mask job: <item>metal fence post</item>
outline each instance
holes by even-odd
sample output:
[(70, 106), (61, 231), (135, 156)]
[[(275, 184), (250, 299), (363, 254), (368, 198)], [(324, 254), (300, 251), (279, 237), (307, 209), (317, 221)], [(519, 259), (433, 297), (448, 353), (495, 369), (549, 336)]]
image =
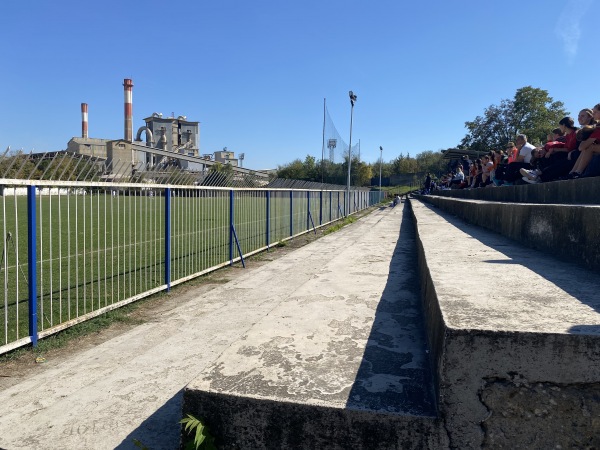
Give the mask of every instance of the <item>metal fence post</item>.
[(28, 313), (29, 323), (29, 333), (32, 345), (37, 347), (38, 336), (37, 329), (37, 269), (36, 271), (37, 256), (36, 241), (37, 243), (36, 230), (36, 209), (35, 205), (36, 193), (36, 186), (27, 186), (27, 193), (28, 230), (28, 263), (29, 285), (29, 309)]
[(269, 249), (270, 243), (270, 191), (266, 191), (266, 243), (267, 249)]
[(234, 191), (230, 189), (230, 224), (229, 231), (230, 229), (229, 238), (229, 253), (230, 265), (233, 265), (233, 247), (234, 243), (233, 240), (234, 218)]
[(307, 214), (306, 219), (307, 221), (306, 226), (307, 224), (306, 228), (307, 232), (310, 228), (310, 224), (311, 208), (310, 195), (310, 191), (307, 191)]
[(164, 277), (168, 292), (170, 290), (171, 276), (171, 213), (171, 188), (166, 188), (164, 193), (165, 197), (165, 209), (164, 213), (165, 223), (165, 272)]
[(293, 236), (293, 191), (290, 191), (290, 237)]
[(323, 221), (323, 192), (321, 189), (319, 199), (320, 203), (319, 220), (319, 225), (322, 225)]

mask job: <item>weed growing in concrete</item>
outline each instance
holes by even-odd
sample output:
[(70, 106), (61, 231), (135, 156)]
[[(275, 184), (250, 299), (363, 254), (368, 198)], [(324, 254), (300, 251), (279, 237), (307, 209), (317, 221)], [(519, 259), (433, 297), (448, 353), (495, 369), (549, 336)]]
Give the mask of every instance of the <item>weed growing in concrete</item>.
[(184, 448), (187, 450), (216, 450), (216, 447), (214, 443), (214, 438), (210, 433), (206, 425), (203, 424), (202, 421), (189, 414), (178, 423), (185, 425), (184, 426), (184, 430), (187, 434), (188, 438), (186, 440)]

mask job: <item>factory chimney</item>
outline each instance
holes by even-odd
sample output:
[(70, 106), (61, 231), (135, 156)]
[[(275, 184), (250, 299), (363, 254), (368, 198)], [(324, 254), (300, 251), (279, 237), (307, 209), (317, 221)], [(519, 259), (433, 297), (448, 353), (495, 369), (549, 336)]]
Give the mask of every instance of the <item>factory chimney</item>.
[(133, 83), (131, 79), (124, 79), (124, 111), (125, 115), (124, 120), (124, 139), (129, 142), (133, 142), (132, 113), (132, 93)]
[(82, 125), (82, 138), (88, 139), (88, 107), (87, 103), (81, 103)]

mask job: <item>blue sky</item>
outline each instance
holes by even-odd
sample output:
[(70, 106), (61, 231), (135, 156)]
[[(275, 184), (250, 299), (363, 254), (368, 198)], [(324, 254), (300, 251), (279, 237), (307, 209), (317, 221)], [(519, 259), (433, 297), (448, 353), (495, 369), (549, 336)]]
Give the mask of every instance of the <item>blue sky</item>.
[(275, 0), (165, 1), (5, 0), (0, 18), (0, 53), (3, 63), (0, 72), (0, 148), (48, 151), (64, 149), (70, 138), (81, 134), (80, 103), (89, 103), (89, 137), (115, 139), (123, 137), (123, 78), (133, 78), (134, 132), (152, 112), (180, 115), (201, 123), (200, 151), (207, 154), (224, 148), (245, 154), (244, 167), (258, 169), (273, 168), (309, 154), (321, 158), (324, 97), (330, 114), (344, 140), (349, 135), (350, 107), (347, 91), (352, 90), (359, 96), (354, 110), (353, 143), (361, 141), (361, 159), (374, 163), (379, 157), (379, 146), (384, 146), (383, 159), (389, 161), (399, 155), (456, 146), (465, 134), (464, 122), (482, 114), (486, 107), (512, 97), (518, 88), (529, 85), (547, 90), (554, 99), (562, 101), (571, 114), (600, 102), (596, 85), (600, 68), (595, 31), (600, 0), (455, 1), (404, 2), (400, 0), (311, 0), (297, 1)]

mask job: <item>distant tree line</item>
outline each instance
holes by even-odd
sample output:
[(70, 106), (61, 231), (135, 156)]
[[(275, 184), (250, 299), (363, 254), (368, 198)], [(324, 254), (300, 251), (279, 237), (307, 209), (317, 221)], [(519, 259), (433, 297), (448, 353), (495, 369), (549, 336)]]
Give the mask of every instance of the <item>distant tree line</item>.
[[(527, 86), (517, 90), (512, 99), (502, 99), (499, 105), (491, 105), (485, 109), (484, 114), (464, 123), (468, 133), (455, 148), (463, 149), (467, 152), (488, 152), (494, 149), (504, 149), (507, 143), (515, 140), (517, 134), (526, 134), (529, 142), (538, 145), (544, 143), (547, 134), (557, 127), (560, 120), (569, 114), (565, 109), (563, 103), (552, 98), (546, 90)], [(307, 155), (304, 161), (298, 159), (277, 168), (277, 177), (311, 181), (322, 181), (333, 184), (346, 184), (347, 174), (347, 158), (342, 163), (334, 163), (316, 160), (313, 156)], [(449, 161), (443, 159), (443, 149), (436, 152), (429, 150), (418, 153), (413, 158), (408, 152), (405, 156), (402, 152), (391, 161), (381, 163), (382, 178), (389, 178), (393, 176), (428, 172), (439, 176), (449, 170)], [(378, 185), (380, 166), (380, 162), (368, 163), (352, 158), (351, 175), (352, 184), (356, 186)]]
[[(282, 178), (312, 181), (343, 185), (347, 184), (347, 175), (348, 171), (347, 158), (341, 163), (333, 163), (327, 160), (323, 161), (318, 160), (313, 156), (307, 155), (304, 160), (297, 159), (285, 165), (278, 167), (277, 177)], [(441, 173), (446, 170), (448, 161), (444, 160), (442, 151), (435, 152), (430, 150), (419, 153), (414, 157), (402, 153), (391, 161), (381, 163), (381, 177), (388, 179), (394, 175), (412, 174), (418, 172), (426, 172)], [(360, 161), (354, 156), (351, 166), (351, 184), (355, 186), (362, 186), (379, 185), (380, 162), (370, 163)]]

